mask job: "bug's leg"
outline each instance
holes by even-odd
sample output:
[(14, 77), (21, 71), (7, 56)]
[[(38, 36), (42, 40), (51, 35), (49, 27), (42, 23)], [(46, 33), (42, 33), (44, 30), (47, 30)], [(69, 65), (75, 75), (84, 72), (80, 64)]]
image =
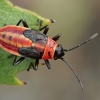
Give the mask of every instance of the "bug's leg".
[(34, 70), (34, 64), (31, 62), (30, 61), (29, 67), (27, 69), (28, 72), (31, 68), (32, 66)]
[(13, 62), (13, 66), (16, 66), (22, 62), (25, 58), (26, 57), (20, 57), (17, 61), (17, 57), (16, 55)]
[(39, 63), (39, 59), (36, 59), (35, 63), (35, 67), (34, 65), (31, 61), (27, 70), (28, 72), (32, 66), (34, 70), (37, 70), (38, 68)]
[(58, 34), (52, 38), (54, 41), (60, 40), (58, 39), (60, 38), (62, 34)]
[(43, 22), (44, 21), (40, 20), (39, 31), (41, 31), (47, 27), (48, 25), (45, 26), (41, 28)]
[(44, 60), (46, 65), (48, 69), (51, 69), (51, 64), (50, 66), (49, 60)]
[(16, 25), (16, 26), (20, 26), (19, 25), (22, 21), (23, 26), (29, 28), (27, 22), (23, 19), (19, 20), (19, 21)]
[(49, 29), (49, 26), (46, 26), (43, 32), (43, 34), (45, 34), (46, 35)]
[(39, 69), (38, 68), (39, 63), (39, 59), (36, 59), (34, 69), (35, 70)]
[[(34, 64), (31, 62), (30, 61), (29, 67), (27, 69), (28, 72), (31, 68), (32, 66), (34, 70)], [(39, 66), (45, 65), (45, 63), (39, 63)]]
[(48, 25), (44, 26), (43, 28), (39, 28), (39, 31), (41, 31), (45, 29)]
[(31, 66), (32, 66), (34, 70), (37, 70), (38, 69), (39, 59), (36, 59), (35, 63), (35, 67), (34, 64), (31, 62), (27, 70), (28, 72), (30, 70)]

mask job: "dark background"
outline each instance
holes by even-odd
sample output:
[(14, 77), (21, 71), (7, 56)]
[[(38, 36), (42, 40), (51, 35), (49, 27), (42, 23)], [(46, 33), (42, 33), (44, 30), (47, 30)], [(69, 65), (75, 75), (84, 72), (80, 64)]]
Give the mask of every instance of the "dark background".
[[(65, 57), (68, 62), (72, 65), (74, 69), (77, 73), (81, 80), (84, 86), (84, 90), (82, 91), (75, 77), (67, 65), (60, 60), (54, 61), (55, 60), (50, 60), (52, 67), (51, 71), (47, 69), (46, 66), (43, 66), (38, 69), (38, 71), (31, 70), (30, 72), (25, 71), (17, 75), (21, 80), (24, 80), (29, 82), (29, 84), (25, 86), (12, 86), (2, 85), (0, 88), (0, 100), (99, 100), (100, 98), (100, 62), (99, 64), (100, 56), (100, 34), (98, 36), (98, 37), (93, 40), (85, 45), (77, 49), (67, 53)], [(64, 48), (70, 48), (82, 42), (87, 39), (92, 35), (96, 33), (100, 33), (100, 5), (100, 1), (98, 0), (9, 0), (11, 1), (16, 5), (33, 11), (46, 18), (51, 18), (56, 20), (55, 24), (50, 25), (50, 29), (48, 33), (48, 36), (52, 37), (57, 34), (59, 33), (63, 34), (58, 43), (62, 44)]]

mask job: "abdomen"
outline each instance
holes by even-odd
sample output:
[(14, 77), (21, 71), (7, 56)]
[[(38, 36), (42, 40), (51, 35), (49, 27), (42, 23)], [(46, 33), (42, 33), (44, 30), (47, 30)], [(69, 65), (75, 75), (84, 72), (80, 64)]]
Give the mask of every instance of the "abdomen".
[(28, 28), (17, 26), (6, 26), (2, 28), (0, 28), (0, 47), (6, 51), (12, 54), (19, 56), (22, 56), (18, 53), (18, 49), (22, 47), (28, 47), (32, 46), (32, 41), (24, 36), (23, 33), (27, 28), (28, 30)]

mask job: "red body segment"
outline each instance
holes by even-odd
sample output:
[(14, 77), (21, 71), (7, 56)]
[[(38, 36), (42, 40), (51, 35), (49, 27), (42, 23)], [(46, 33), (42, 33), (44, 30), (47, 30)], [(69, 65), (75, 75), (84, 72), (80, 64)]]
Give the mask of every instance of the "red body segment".
[(2, 28), (0, 28), (0, 47), (6, 51), (12, 54), (19, 56), (22, 56), (18, 53), (18, 49), (21, 47), (28, 47), (32, 46), (32, 41), (27, 38), (23, 35), (24, 30), (28, 29), (28, 28), (17, 26), (6, 26)]
[(47, 45), (46, 45), (43, 56), (42, 55), (42, 59), (46, 60), (44, 59), (50, 59), (54, 58), (55, 48), (56, 50), (57, 44), (55, 41), (48, 37)]

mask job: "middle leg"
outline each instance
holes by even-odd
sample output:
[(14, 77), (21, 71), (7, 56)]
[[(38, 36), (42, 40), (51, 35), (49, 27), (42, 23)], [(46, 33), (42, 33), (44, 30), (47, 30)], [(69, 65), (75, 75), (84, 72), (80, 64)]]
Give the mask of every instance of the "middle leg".
[(19, 25), (22, 21), (23, 26), (29, 28), (28, 24), (27, 23), (24, 19), (23, 19), (19, 20), (19, 21), (16, 25), (16, 26), (20, 26)]

